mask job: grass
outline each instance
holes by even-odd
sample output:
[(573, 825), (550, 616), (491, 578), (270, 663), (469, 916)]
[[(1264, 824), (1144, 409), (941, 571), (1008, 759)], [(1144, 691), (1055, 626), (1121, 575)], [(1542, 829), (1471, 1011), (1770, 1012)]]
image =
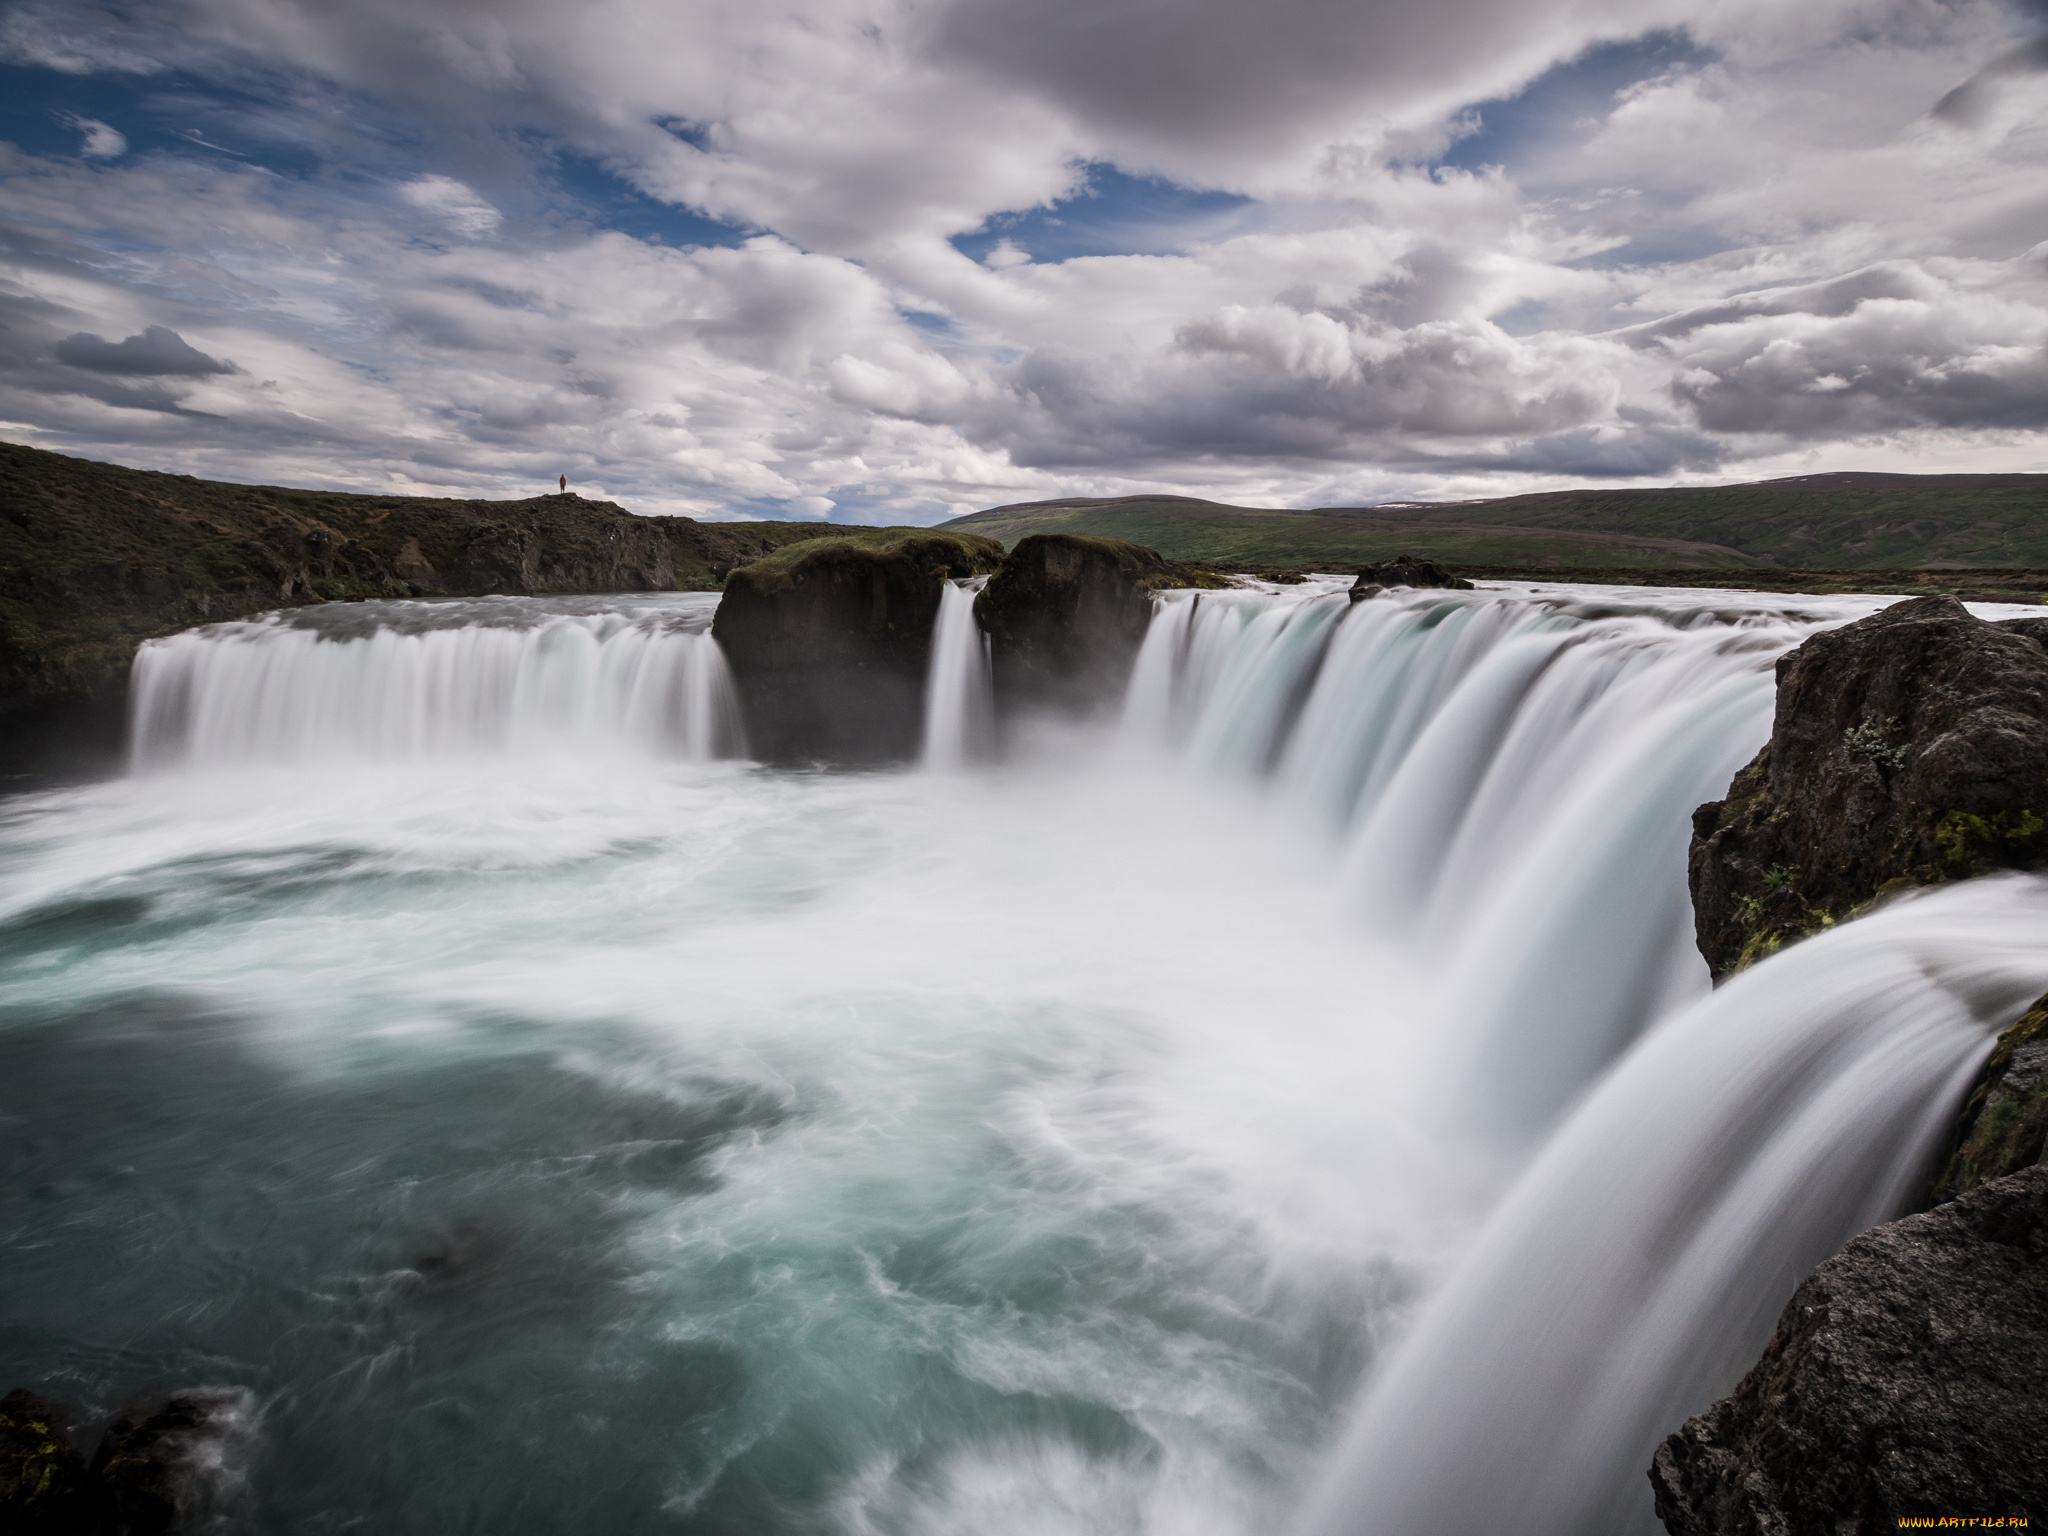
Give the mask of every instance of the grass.
[(1858, 570), (2048, 568), (2048, 475), (1934, 475), (1836, 474), (1722, 487), (1565, 491), (1441, 505), (1298, 509), (1249, 508), (1185, 497), (1157, 496), (1051, 501), (994, 508), (943, 525), (1010, 541), (1034, 532), (1065, 532), (1130, 539), (1178, 559), (1270, 567), (1365, 564), (1407, 552), (1464, 567), (1740, 570), (1746, 568)]

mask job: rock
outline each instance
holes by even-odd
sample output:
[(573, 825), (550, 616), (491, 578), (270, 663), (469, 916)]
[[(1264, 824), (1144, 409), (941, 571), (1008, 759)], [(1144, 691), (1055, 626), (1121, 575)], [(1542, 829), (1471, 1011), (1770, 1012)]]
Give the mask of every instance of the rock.
[(2048, 860), (2048, 652), (2040, 639), (2041, 619), (1999, 625), (1976, 619), (1951, 597), (1904, 601), (1856, 623), (1814, 636), (1778, 662), (1776, 712), (1771, 742), (1733, 779), (1726, 799), (1697, 809), (1688, 866), (1699, 949), (1719, 977), (1906, 885), (1939, 883), (2005, 868), (2033, 868)]
[(70, 1437), (75, 1418), (65, 1407), (20, 1388), (0, 1397), (0, 1530), (31, 1536), (68, 1536), (97, 1528), (98, 1506), (86, 1466)]
[(172, 1529), (181, 1512), (202, 1507), (218, 1472), (224, 1443), (232, 1436), (247, 1398), (243, 1392), (190, 1390), (172, 1394), (157, 1411), (141, 1417), (117, 1416), (109, 1425), (90, 1467), (106, 1511), (104, 1530), (111, 1536), (157, 1536)]
[(77, 1417), (62, 1406), (18, 1388), (0, 1399), (0, 1531), (28, 1536), (163, 1536), (184, 1517), (205, 1513), (222, 1478), (228, 1444), (240, 1430), (250, 1396), (239, 1390), (195, 1389), (172, 1394), (152, 1412), (120, 1414), (108, 1424), (89, 1466), (71, 1440)]
[(2044, 996), (2001, 1036), (1960, 1117), (1953, 1150), (1935, 1184), (1934, 1199), (1950, 1200), (1983, 1184), (2040, 1163), (2048, 1146), (2048, 996)]
[(1088, 713), (1120, 697), (1150, 619), (1150, 592), (1186, 586), (1223, 587), (1230, 582), (1211, 570), (1178, 564), (1148, 548), (1118, 540), (1043, 533), (1020, 540), (975, 602), (976, 619), (990, 640), (994, 686), (999, 712), (1053, 708)]
[(1473, 590), (1473, 582), (1455, 576), (1439, 562), (1403, 554), (1394, 560), (1360, 568), (1350, 592), (1353, 601), (1373, 597), (1386, 588), (1398, 587)]
[(1658, 1450), (1650, 1474), (1657, 1513), (1673, 1536), (1893, 1536), (1901, 1517), (2018, 1517), (2048, 1511), (2048, 1166), (2039, 1166), (1980, 1187), (1945, 1206), (1867, 1231), (1816, 1270), (1794, 1293), (1762, 1358), (1730, 1396), (1689, 1421)]
[(753, 755), (770, 761), (815, 760), (855, 763), (901, 760), (916, 752), (932, 633), (945, 580), (992, 570), (1001, 559), (1001, 545), (971, 535), (920, 532), (814, 540), (731, 572), (712, 628), (733, 672)]

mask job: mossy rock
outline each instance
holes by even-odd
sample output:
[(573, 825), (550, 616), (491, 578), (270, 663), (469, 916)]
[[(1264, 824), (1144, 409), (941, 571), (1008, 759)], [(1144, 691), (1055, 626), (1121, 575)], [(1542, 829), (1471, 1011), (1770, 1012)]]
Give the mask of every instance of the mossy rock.
[(1942, 1201), (2041, 1162), (2048, 1147), (2048, 996), (2042, 997), (2001, 1036), (1960, 1116), (1955, 1143), (1935, 1184), (1935, 1197)]
[(1801, 938), (1848, 919), (1897, 890), (2048, 864), (2048, 626), (2036, 619), (1993, 624), (1975, 618), (1951, 597), (1929, 597), (1901, 603), (1854, 624), (1816, 635), (1779, 661), (1777, 706), (1771, 741), (1734, 779), (1725, 798), (1697, 810), (1688, 868), (1699, 948), (1717, 977), (1732, 973)]
[(70, 1439), (70, 1415), (60, 1405), (20, 1388), (0, 1397), (0, 1530), (53, 1536), (97, 1529), (98, 1500), (85, 1463)]

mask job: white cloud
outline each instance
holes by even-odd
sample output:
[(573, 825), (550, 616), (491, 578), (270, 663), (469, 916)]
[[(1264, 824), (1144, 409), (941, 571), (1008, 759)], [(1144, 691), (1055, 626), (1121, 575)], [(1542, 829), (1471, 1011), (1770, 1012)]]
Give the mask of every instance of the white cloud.
[(87, 159), (114, 159), (126, 153), (128, 146), (125, 136), (105, 122), (65, 113), (64, 120), (82, 136), (80, 154)]
[(485, 238), (495, 232), (503, 221), (500, 211), (462, 182), (443, 175), (427, 174), (416, 178), (400, 186), (400, 196), (410, 205), (437, 214), (458, 234), (471, 239)]
[[(2000, 65), (1979, 108), (1934, 118), (1933, 105), (2027, 40), (2014, 16), (1977, 0), (1444, 0), (1443, 4), (1109, 0), (794, 0), (773, 9), (737, 0), (358, 0), (188, 0), (175, 38), (138, 10), (124, 34), (81, 2), (0, 22), (11, 58), (81, 72), (129, 69), (115, 43), (204, 72), (206, 55), (386, 104), (426, 146), (403, 172), (355, 139), (307, 134), (333, 172), (289, 175), (93, 150), (98, 120), (78, 120), (92, 163), (0, 156), (0, 209), (15, 237), (0, 283), (0, 411), (64, 441), (233, 477), (481, 491), (580, 473), (655, 511), (769, 505), (800, 515), (912, 516), (1033, 495), (1162, 487), (1275, 501), (1484, 492), (1587, 476), (1731, 475), (1805, 451), (1901, 464), (1968, 451), (1988, 467), (2039, 466), (2048, 298), (2033, 245), (2048, 213), (2048, 80)], [(1055, 260), (1046, 234), (1013, 232), (972, 261), (948, 238), (1072, 192), (1095, 161), (1255, 196), (1226, 221), (1188, 222), (1164, 253)], [(1590, 43), (1682, 24), (1698, 46), (1505, 150), (1490, 171), (1422, 170), (1402, 159), (1471, 131), (1500, 96)], [(556, 150), (572, 150), (651, 195), (768, 231), (734, 246), (679, 250), (592, 227), (554, 182)], [(62, 366), (52, 349), (70, 337), (148, 337), (158, 327), (238, 372), (123, 374)]]

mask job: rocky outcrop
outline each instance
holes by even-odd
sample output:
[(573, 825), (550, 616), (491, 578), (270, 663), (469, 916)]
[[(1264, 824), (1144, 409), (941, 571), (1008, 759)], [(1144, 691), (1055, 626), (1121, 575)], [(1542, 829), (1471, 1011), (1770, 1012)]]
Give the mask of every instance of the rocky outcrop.
[(1793, 1295), (1762, 1358), (1730, 1396), (1687, 1423), (1658, 1450), (1650, 1473), (1658, 1516), (1675, 1536), (1894, 1536), (1901, 1517), (2048, 1515), (2048, 1231), (2048, 1167), (2036, 1167), (1983, 1186), (1935, 1210), (1872, 1229), (1818, 1268)]
[(1934, 1185), (1936, 1201), (1952, 1199), (1990, 1181), (2041, 1163), (2048, 1148), (2048, 997), (2043, 997), (2001, 1036), (1958, 1121), (1954, 1147)]
[(976, 619), (989, 638), (998, 711), (1006, 714), (1049, 708), (1091, 713), (1120, 695), (1150, 619), (1150, 592), (1169, 588), (1229, 586), (1228, 579), (1206, 568), (1183, 566), (1141, 546), (1117, 540), (1045, 533), (1020, 540), (976, 601)]
[(1403, 555), (1389, 561), (1361, 567), (1350, 590), (1351, 600), (1356, 601), (1375, 596), (1386, 589), (1396, 587), (1474, 590), (1473, 582), (1457, 577), (1438, 561)]
[(811, 541), (731, 572), (712, 627), (733, 673), (753, 755), (771, 761), (812, 760), (859, 763), (899, 760), (914, 754), (922, 725), (923, 693), (940, 596), (946, 580), (994, 570), (1001, 559), (1001, 545), (971, 535), (896, 532)]
[(1906, 885), (1939, 883), (2005, 868), (2034, 868), (2048, 858), (2048, 619), (1997, 624), (1975, 619), (1952, 597), (1928, 597), (1903, 602), (1856, 623), (1812, 637), (1778, 662), (1776, 711), (1771, 741), (1735, 778), (1726, 798), (1697, 810), (1688, 868), (1699, 948), (1717, 976), (1725, 975)]
[(0, 1398), (0, 1530), (27, 1536), (161, 1536), (204, 1506), (221, 1469), (222, 1449), (235, 1433), (247, 1395), (237, 1391), (195, 1390), (173, 1393), (151, 1411), (119, 1414), (106, 1428), (89, 1464), (73, 1442), (77, 1416), (61, 1405), (19, 1388)]
[(839, 532), (815, 523), (702, 523), (682, 517), (642, 518), (612, 504), (559, 494), (506, 502), (341, 494), (225, 484), (100, 464), (0, 443), (0, 742), (15, 753), (73, 742), (82, 752), (118, 748), (129, 664), (141, 639), (270, 609), (337, 600), (415, 595), (716, 589), (729, 571), (786, 545)]

